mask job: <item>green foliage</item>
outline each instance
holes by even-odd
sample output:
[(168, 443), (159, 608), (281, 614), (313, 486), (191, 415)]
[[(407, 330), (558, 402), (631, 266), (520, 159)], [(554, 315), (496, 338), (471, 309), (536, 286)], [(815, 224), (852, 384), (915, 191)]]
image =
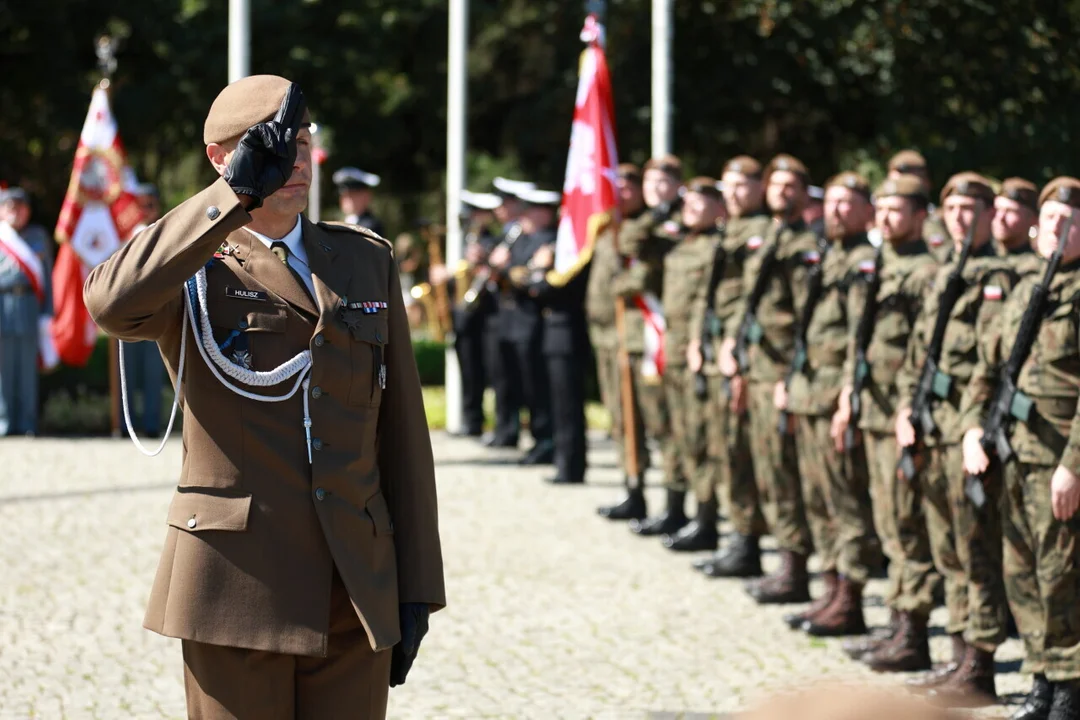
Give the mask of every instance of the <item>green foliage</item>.
[[(927, 154), (939, 185), (953, 171), (974, 168), (998, 177), (1016, 174), (1039, 180), (1076, 170), (1071, 99), (1080, 91), (1080, 49), (1067, 33), (1080, 22), (1080, 2), (1056, 0), (704, 0), (674, 3), (674, 147), (693, 173), (714, 173), (737, 151), (765, 158), (783, 149), (803, 157), (819, 183), (838, 169), (878, 162), (899, 148), (913, 146)], [(139, 176), (158, 181), (171, 206), (212, 179), (200, 145), (205, 110), (227, 79), (227, 3), (220, 0), (38, 0), (0, 4), (0, 39), (5, 81), (0, 85), (0, 179), (27, 185), (39, 203), (39, 220), (50, 225), (57, 215), (92, 86), (98, 80), (92, 38), (104, 30), (123, 38), (112, 97), (124, 141)], [(393, 233), (408, 229), (417, 215), (439, 218), (444, 171), (447, 3), (441, 0), (252, 0), (252, 70), (287, 75), (304, 85), (316, 121), (326, 128), (331, 152), (326, 171), (351, 163), (379, 173), (385, 181), (375, 201)], [(561, 186), (575, 86), (583, 3), (552, 0), (502, 0), (470, 3), (469, 108), (470, 183), (478, 188), (497, 172), (521, 173), (549, 187)], [(607, 23), (621, 156), (640, 163), (649, 155), (650, 9), (649, 0), (610, 0)]]

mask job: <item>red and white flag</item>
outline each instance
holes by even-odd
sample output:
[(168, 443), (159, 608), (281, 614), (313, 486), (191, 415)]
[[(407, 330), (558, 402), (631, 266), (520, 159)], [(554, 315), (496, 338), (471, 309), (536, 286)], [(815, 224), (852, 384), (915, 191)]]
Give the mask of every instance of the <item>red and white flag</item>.
[(552, 285), (564, 285), (591, 261), (596, 236), (605, 225), (617, 219), (618, 209), (617, 174), (617, 156), (611, 81), (604, 51), (603, 27), (594, 15), (589, 15), (580, 37), (588, 45), (580, 59), (579, 78), (562, 200), (561, 217), (556, 240), (554, 268), (547, 278)]
[(84, 305), (82, 289), (89, 270), (102, 262), (118, 249), (142, 218), (138, 202), (125, 183), (126, 157), (109, 104), (107, 91), (99, 86), (94, 91), (77, 148), (72, 175), (54, 234), (60, 244), (53, 272), (53, 295), (54, 307), (53, 338), (61, 360), (67, 365), (82, 366), (90, 359), (97, 337), (97, 329)]

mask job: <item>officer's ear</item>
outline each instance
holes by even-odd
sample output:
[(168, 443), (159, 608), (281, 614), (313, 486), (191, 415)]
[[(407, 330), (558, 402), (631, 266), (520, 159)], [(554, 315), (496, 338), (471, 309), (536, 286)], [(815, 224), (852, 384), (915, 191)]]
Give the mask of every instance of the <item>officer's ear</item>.
[(223, 176), (228, 168), (231, 157), (237, 146), (237, 142), (233, 141), (223, 143), (211, 143), (206, 146), (206, 154), (212, 165), (219, 175)]

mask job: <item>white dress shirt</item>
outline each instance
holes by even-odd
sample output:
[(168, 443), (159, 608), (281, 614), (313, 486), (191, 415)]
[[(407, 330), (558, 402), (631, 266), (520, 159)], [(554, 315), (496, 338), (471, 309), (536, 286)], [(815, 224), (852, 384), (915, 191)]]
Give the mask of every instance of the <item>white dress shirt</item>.
[(288, 263), (304, 281), (311, 296), (315, 298), (315, 290), (311, 275), (311, 271), (307, 263), (308, 257), (302, 242), (302, 227), (299, 214), (294, 228), (281, 239), (272, 239), (253, 230), (246, 228), (269, 249), (274, 242), (284, 242), (289, 250)]

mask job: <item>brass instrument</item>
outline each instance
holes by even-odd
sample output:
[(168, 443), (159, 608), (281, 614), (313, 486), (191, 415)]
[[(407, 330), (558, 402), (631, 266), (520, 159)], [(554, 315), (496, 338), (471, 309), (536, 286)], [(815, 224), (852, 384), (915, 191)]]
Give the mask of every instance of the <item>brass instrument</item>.
[(446, 332), (440, 321), (436, 299), (433, 295), (431, 284), (424, 282), (413, 286), (410, 291), (410, 295), (415, 299), (420, 302), (424, 309), (424, 314), (428, 324), (428, 330), (433, 340), (441, 342), (445, 339)]
[[(434, 284), (428, 283), (419, 283), (410, 292), (412, 296), (423, 303), (433, 339), (442, 343), (453, 330), (450, 301), (447, 286), (443, 283)], [(443, 234), (439, 226), (429, 224), (421, 228), (420, 232), (426, 243), (429, 265), (444, 265), (441, 241)]]
[[(477, 267), (472, 282), (463, 295), (464, 306), (466, 314), (471, 314), (478, 309), (485, 293), (493, 293), (501, 289), (502, 278), (501, 272), (487, 264)], [(518, 223), (514, 223), (502, 241), (492, 249), (492, 253), (498, 247), (511, 247), (523, 233), (522, 226)]]

